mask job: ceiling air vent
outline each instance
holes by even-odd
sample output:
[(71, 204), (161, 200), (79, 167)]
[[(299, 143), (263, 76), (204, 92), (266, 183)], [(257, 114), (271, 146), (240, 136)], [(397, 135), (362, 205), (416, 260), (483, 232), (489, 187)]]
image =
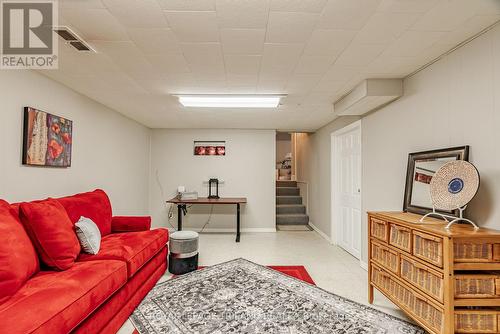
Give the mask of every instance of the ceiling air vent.
[(95, 52), (95, 50), (91, 48), (88, 44), (68, 27), (58, 27), (53, 30), (70, 45), (76, 49), (77, 51), (90, 52)]
[(338, 115), (362, 115), (386, 105), (391, 102), (397, 99), (403, 95), (403, 79), (367, 79), (363, 81), (350, 92), (346, 95), (334, 103), (334, 112)]

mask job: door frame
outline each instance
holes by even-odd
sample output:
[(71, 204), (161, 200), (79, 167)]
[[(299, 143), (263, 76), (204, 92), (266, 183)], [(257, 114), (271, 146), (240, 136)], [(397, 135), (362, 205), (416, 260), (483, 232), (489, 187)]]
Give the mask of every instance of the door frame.
[[(336, 142), (340, 136), (357, 128), (359, 128), (360, 140), (360, 148), (359, 175), (361, 187), (360, 200), (360, 204), (362, 209), (362, 135), (362, 120), (360, 119), (342, 128), (331, 133), (331, 162), (330, 171), (331, 187), (330, 185), (331, 193), (331, 231), (336, 234), (331, 240), (332, 244), (339, 245), (340, 235), (340, 226), (338, 223), (338, 214), (339, 210), (337, 210), (338, 204), (338, 188), (339, 182), (337, 182), (338, 176), (336, 168), (339, 159), (338, 155)], [(360, 230), (360, 244), (362, 248), (363, 243), (362, 228)], [(362, 249), (360, 250), (360, 262), (362, 259)], [(362, 215), (360, 225), (364, 221)]]

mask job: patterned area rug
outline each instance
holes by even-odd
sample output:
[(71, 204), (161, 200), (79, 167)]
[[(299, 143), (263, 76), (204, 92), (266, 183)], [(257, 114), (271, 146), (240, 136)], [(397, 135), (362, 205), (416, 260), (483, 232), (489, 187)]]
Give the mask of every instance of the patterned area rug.
[(149, 293), (132, 315), (131, 320), (140, 334), (167, 333), (277, 333), (357, 333), (385, 333), (420, 334), (426, 333), (418, 327), (392, 316), (325, 291), (315, 286), (244, 259), (237, 259), (187, 274), (159, 284)]
[[(309, 274), (304, 266), (267, 266), (267, 267), (278, 271), (286, 275), (293, 277), (311, 284), (315, 285), (315, 283)], [(198, 270), (205, 268), (204, 266), (200, 266), (199, 265)], [(172, 275), (173, 278), (177, 277), (177, 275)]]

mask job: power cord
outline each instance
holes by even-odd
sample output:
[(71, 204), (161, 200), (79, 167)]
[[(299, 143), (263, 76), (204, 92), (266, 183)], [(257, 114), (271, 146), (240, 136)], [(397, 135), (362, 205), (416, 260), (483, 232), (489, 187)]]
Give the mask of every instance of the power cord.
[(203, 226), (202, 229), (197, 233), (200, 233), (201, 234), (204, 230), (206, 226), (210, 223), (212, 217), (214, 206), (212, 203), (210, 211), (209, 216), (206, 222)]
[(167, 203), (165, 198), (164, 191), (163, 187), (160, 180), (159, 172), (160, 171), (156, 170), (156, 181), (160, 190), (162, 201), (165, 205), (168, 213), (167, 214), (167, 222), (174, 231), (178, 230), (175, 228), (171, 222), (172, 217), (173, 219), (174, 211), (174, 206)]
[[(170, 227), (175, 231), (177, 231), (177, 229), (171, 222), (172, 218), (173, 218), (175, 213), (174, 210), (174, 205), (170, 204), (170, 206), (166, 201), (164, 193), (164, 190), (160, 180), (159, 172), (160, 171), (156, 170), (156, 181), (160, 190), (161, 195), (162, 199), (162, 202), (165, 203), (167, 211), (167, 222)], [(212, 203), (210, 211), (209, 216), (206, 222), (198, 233), (202, 233), (206, 227), (207, 226), (208, 226), (211, 221), (213, 213), (214, 207)], [(184, 209), (182, 214), (186, 215), (187, 209), (191, 207), (193, 205), (189, 205)]]

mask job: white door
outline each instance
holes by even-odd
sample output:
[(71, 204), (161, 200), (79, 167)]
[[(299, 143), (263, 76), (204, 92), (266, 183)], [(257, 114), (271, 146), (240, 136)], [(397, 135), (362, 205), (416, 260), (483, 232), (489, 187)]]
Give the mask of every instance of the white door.
[(355, 257), (359, 259), (361, 252), (361, 141), (361, 120), (331, 134), (332, 136), (332, 231), (336, 231), (336, 235), (337, 244)]

